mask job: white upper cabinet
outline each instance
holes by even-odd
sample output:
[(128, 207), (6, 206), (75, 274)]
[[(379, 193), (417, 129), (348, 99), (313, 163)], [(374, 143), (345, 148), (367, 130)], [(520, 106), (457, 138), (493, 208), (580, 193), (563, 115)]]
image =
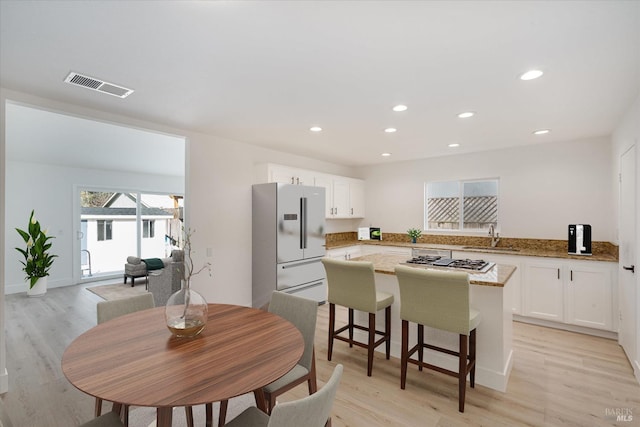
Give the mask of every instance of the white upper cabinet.
[(351, 217), (358, 218), (363, 218), (365, 215), (365, 187), (364, 180), (350, 178), (350, 201)]
[(305, 185), (314, 186), (314, 172), (301, 169), (292, 168), (285, 166), (269, 164), (267, 168), (268, 170), (268, 182), (274, 182), (298, 185)]
[(359, 179), (338, 176), (332, 175), (323, 174), (315, 176), (315, 185), (326, 188), (326, 218), (338, 219), (341, 218), (359, 218), (364, 217), (364, 181)]
[(323, 187), (326, 191), (326, 208), (325, 217), (329, 219), (361, 218), (365, 216), (364, 180), (327, 174), (270, 163), (256, 164), (255, 171), (255, 183), (272, 182)]

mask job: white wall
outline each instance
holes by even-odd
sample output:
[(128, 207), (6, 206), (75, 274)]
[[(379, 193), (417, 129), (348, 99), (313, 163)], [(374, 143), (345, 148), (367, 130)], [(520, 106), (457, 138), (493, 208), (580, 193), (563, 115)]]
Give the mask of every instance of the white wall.
[[(276, 151), (211, 136), (97, 111), (5, 89), (0, 89), (3, 117), (5, 100), (27, 104), (53, 111), (175, 135), (185, 136), (187, 141), (187, 173), (185, 179), (185, 212), (187, 225), (196, 231), (193, 237), (194, 259), (197, 265), (206, 261), (213, 262), (213, 273), (211, 278), (201, 275), (193, 279), (193, 286), (200, 291), (208, 301), (251, 305), (251, 186), (254, 182), (254, 165), (269, 162), (315, 170), (331, 174), (355, 176), (352, 168)], [(63, 228), (63, 216), (50, 207), (68, 203), (69, 196), (51, 203), (52, 197), (46, 196), (44, 200), (19, 208), (13, 204), (6, 210), (7, 218), (12, 218), (2, 231), (11, 230), (15, 222), (21, 225), (27, 206), (36, 208), (39, 215), (52, 231), (63, 231), (55, 242), (56, 253), (67, 258), (73, 255), (57, 251), (67, 247), (72, 237), (69, 228)], [(65, 185), (72, 183), (65, 176), (64, 172), (43, 164), (39, 177), (53, 183), (61, 179)], [(57, 272), (67, 271), (70, 261), (58, 259), (52, 271), (52, 279), (66, 281), (70, 274)], [(327, 226), (328, 232), (353, 230), (353, 220), (344, 221), (332, 220)], [(83, 178), (89, 184), (100, 185), (102, 175), (110, 172), (89, 170)], [(12, 282), (1, 282), (5, 288), (19, 278), (20, 268), (13, 265)], [(20, 172), (12, 170), (8, 175), (13, 180), (15, 171), (18, 179), (23, 177)], [(211, 248), (213, 257), (205, 260), (206, 248)], [(14, 248), (8, 236), (3, 248)], [(9, 254), (3, 254), (0, 259), (8, 258)], [(146, 188), (137, 188), (143, 191), (152, 191)], [(6, 201), (14, 198), (7, 194)], [(45, 213), (46, 208), (52, 211)]]
[(499, 223), (501, 236), (523, 238), (566, 239), (568, 223), (590, 223), (593, 228), (593, 240), (614, 241), (615, 225), (611, 215), (611, 208), (615, 201), (612, 193), (611, 146), (609, 138), (597, 138), (586, 140), (554, 144), (550, 143), (477, 153), (465, 154), (372, 166), (360, 169), (361, 175), (366, 181), (366, 217), (364, 223), (381, 227), (383, 232), (404, 233), (409, 227), (423, 227), (424, 182), (431, 181), (489, 178), (500, 177)]
[[(35, 209), (36, 214), (43, 227), (48, 228), (50, 234), (55, 236), (51, 252), (58, 255), (50, 272), (49, 287), (55, 287), (73, 284), (74, 268), (79, 268), (79, 252), (74, 255), (73, 246), (80, 224), (74, 222), (74, 214), (78, 211), (79, 199), (77, 193), (78, 186), (98, 188), (124, 189), (151, 192), (165, 191), (180, 194), (184, 192), (184, 179), (173, 176), (162, 176), (65, 167), (61, 166), (6, 161), (7, 180), (5, 188), (5, 196), (8, 208), (6, 212), (6, 238), (5, 269), (5, 293), (26, 292), (26, 286), (20, 262), (21, 255), (12, 248), (21, 247), (25, 244), (13, 228), (25, 229), (31, 209)], [(123, 264), (127, 256), (132, 254), (126, 253), (122, 255)]]

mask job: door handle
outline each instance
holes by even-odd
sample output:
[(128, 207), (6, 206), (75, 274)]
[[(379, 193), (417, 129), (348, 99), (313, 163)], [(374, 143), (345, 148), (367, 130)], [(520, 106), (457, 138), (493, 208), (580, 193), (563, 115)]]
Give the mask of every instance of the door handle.
[(635, 266), (633, 265), (629, 266), (623, 266), (623, 269), (626, 270), (631, 271), (633, 274), (635, 271)]

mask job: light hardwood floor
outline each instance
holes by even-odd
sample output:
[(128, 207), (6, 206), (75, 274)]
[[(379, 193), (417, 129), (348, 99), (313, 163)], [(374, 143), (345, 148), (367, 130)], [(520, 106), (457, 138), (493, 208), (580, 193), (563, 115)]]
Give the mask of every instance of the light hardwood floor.
[[(328, 305), (320, 306), (316, 336), (316, 355), (320, 387), (326, 381), (337, 363), (343, 364), (345, 369), (333, 409), (333, 426), (525, 426), (640, 426), (640, 388), (622, 351), (615, 341), (520, 323), (514, 323), (514, 365), (506, 394), (477, 385), (475, 389), (468, 389), (464, 415), (457, 411), (457, 379), (430, 371), (419, 372), (415, 366), (409, 368), (406, 391), (399, 388), (399, 359), (385, 360), (383, 355), (376, 353), (372, 377), (366, 377), (366, 351), (340, 342), (334, 343), (333, 362), (326, 361), (328, 313)], [(73, 427), (91, 419), (94, 400), (68, 384), (61, 371), (60, 362), (63, 351), (76, 336), (95, 325), (95, 303), (102, 300), (81, 286), (51, 289), (44, 298), (28, 298), (22, 294), (6, 296), (7, 359), (10, 389), (2, 398), (16, 427)], [(306, 386), (300, 386), (280, 397), (280, 402), (306, 396)], [(629, 422), (616, 421), (610, 411), (621, 410), (631, 414), (634, 419)], [(346, 311), (339, 311), (339, 320), (346, 321)]]

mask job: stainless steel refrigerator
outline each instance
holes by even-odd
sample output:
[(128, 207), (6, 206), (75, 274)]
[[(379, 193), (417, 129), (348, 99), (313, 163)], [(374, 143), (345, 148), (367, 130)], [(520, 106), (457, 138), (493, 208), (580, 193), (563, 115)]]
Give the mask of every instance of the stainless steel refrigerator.
[(320, 260), (325, 254), (325, 188), (277, 183), (255, 184), (252, 189), (252, 284), (252, 306), (260, 309), (268, 303), (272, 292), (277, 290), (316, 300), (320, 303), (326, 302), (326, 275)]

